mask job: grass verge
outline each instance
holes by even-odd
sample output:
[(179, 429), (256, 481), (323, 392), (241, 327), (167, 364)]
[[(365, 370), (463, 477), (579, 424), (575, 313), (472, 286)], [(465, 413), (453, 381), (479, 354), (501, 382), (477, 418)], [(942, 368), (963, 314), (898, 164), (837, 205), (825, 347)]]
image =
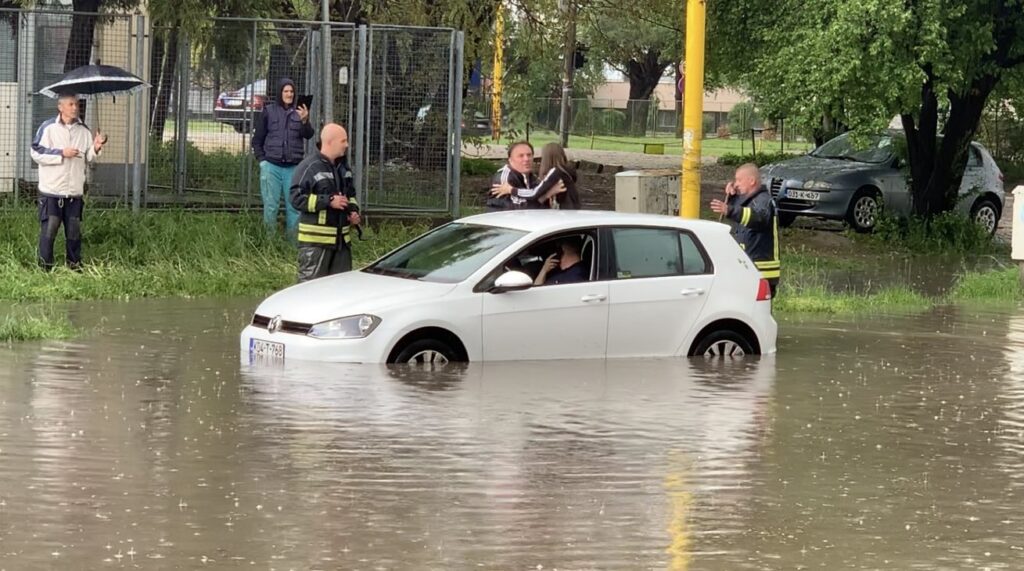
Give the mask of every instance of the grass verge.
[(829, 291), (820, 285), (791, 291), (787, 290), (775, 301), (774, 310), (783, 314), (811, 314), (844, 315), (866, 313), (884, 313), (921, 311), (930, 308), (934, 301), (906, 287), (889, 287), (869, 294), (839, 293)]
[(986, 272), (968, 272), (959, 276), (947, 297), (949, 302), (994, 303), (1008, 303), (1024, 301), (1024, 290), (1021, 283), (1019, 269), (1011, 267), (1005, 269)]
[[(260, 296), (295, 282), (296, 249), (279, 235), (269, 235), (263, 228), (260, 213), (229, 214), (180, 211), (144, 212), (136, 216), (125, 210), (87, 210), (83, 224), (84, 271), (78, 273), (69, 271), (60, 266), (51, 274), (38, 270), (35, 259), (38, 229), (35, 210), (19, 209), (0, 211), (0, 300), (19, 301), (60, 301), (94, 299), (120, 299), (145, 297)], [(356, 266), (367, 263), (425, 231), (427, 224), (384, 223), (367, 230), (368, 240), (354, 242), (353, 250)], [(62, 264), (63, 239), (59, 237), (56, 246), (58, 264)]]
[(17, 310), (0, 319), (0, 342), (16, 342), (42, 340), (67, 339), (73, 337), (80, 332), (65, 317), (49, 311), (35, 310)]

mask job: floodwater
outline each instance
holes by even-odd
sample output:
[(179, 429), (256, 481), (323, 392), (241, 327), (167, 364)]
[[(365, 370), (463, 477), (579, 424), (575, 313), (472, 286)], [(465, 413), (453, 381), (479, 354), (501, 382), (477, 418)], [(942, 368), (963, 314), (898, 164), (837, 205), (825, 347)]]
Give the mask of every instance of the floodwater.
[(0, 345), (0, 569), (562, 569), (762, 570), (767, 569), (1022, 569), (1024, 551), (1024, 309), (989, 311), (944, 308), (923, 314), (837, 321), (783, 321), (779, 355), (735, 364), (680, 360), (610, 361), (470, 365), (437, 375), (369, 366), (294, 365), (281, 369), (251, 369), (238, 363), (236, 334), (249, 315), (252, 302), (145, 302), (74, 305), (69, 311), (75, 324), (95, 331), (79, 341)]

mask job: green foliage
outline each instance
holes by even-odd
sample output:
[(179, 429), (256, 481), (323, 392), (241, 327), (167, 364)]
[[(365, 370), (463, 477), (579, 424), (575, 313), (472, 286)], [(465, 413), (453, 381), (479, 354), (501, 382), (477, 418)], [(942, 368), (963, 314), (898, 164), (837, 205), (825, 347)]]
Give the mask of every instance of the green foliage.
[(67, 317), (51, 310), (36, 308), (25, 308), (17, 306), (0, 320), (0, 342), (16, 342), (42, 340), (52, 340), (67, 339), (75, 336), (79, 332), (70, 322)]
[[(279, 236), (269, 236), (262, 226), (261, 213), (230, 214), (193, 212), (181, 210), (144, 212), (134, 216), (126, 210), (91, 210), (84, 223), (83, 235), (85, 264), (82, 273), (69, 271), (60, 267), (50, 274), (36, 268), (35, 251), (38, 229), (34, 209), (12, 209), (0, 211), (0, 299), (18, 301), (101, 299), (150, 297), (239, 296), (260, 296), (292, 283), (295, 279), (295, 249)], [(402, 225), (391, 223), (368, 230), (369, 240), (356, 242), (353, 248), (356, 266), (367, 263), (423, 232), (427, 224)]]
[(906, 287), (891, 287), (867, 294), (837, 293), (820, 286), (801, 288), (794, 288), (787, 284), (774, 302), (773, 309), (783, 314), (846, 314), (917, 311), (928, 309), (932, 302), (924, 296)]
[(760, 152), (755, 155), (750, 153), (741, 155), (731, 153), (723, 155), (717, 160), (720, 165), (733, 166), (738, 166), (748, 163), (754, 163), (759, 166), (763, 166), (774, 163), (793, 158), (793, 154), (778, 152)]
[(987, 272), (969, 272), (959, 277), (948, 297), (950, 301), (959, 302), (1017, 302), (1024, 301), (1024, 289), (1021, 282), (1021, 274), (1019, 268), (1007, 268), (1002, 270)]
[(730, 134), (733, 136), (745, 137), (749, 138), (751, 129), (760, 124), (762, 120), (759, 112), (751, 101), (744, 101), (736, 105), (728, 114), (728, 122)]
[(463, 157), (461, 160), (461, 173), (464, 175), (474, 176), (493, 175), (499, 167), (494, 160), (487, 159), (471, 158)]
[(930, 221), (915, 216), (904, 218), (883, 214), (879, 216), (873, 234), (868, 238), (890, 248), (895, 247), (918, 253), (982, 253), (994, 251), (997, 246), (986, 232), (970, 218), (958, 212), (946, 212), (935, 216)]
[[(191, 142), (186, 142), (187, 184), (188, 188), (212, 189), (223, 191), (244, 192), (243, 177), (247, 155), (222, 150), (202, 151)], [(174, 158), (176, 154), (176, 141), (161, 142), (152, 139), (150, 146), (150, 184), (172, 187), (174, 174)], [(251, 160), (252, 180), (259, 180), (259, 167), (257, 161)]]

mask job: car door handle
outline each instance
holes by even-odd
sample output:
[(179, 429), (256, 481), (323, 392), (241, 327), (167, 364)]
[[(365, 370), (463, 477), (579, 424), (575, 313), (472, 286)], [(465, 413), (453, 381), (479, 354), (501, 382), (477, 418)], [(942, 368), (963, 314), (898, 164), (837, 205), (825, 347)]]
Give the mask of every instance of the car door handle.
[(701, 288), (686, 288), (681, 291), (682, 297), (695, 297), (703, 295), (705, 292), (705, 290)]
[(587, 294), (589, 295), (584, 295), (581, 299), (582, 302), (586, 303), (603, 302), (608, 298), (602, 294)]

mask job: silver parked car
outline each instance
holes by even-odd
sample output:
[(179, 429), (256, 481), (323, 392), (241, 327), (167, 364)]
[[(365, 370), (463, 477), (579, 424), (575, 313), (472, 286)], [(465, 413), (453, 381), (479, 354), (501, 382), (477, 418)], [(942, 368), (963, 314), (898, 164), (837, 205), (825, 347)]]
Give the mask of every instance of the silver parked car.
[[(788, 226), (798, 215), (845, 221), (858, 232), (869, 232), (874, 228), (879, 210), (883, 204), (887, 212), (899, 216), (908, 216), (912, 209), (912, 196), (907, 183), (908, 172), (905, 160), (896, 154), (894, 142), (904, 137), (902, 131), (892, 131), (869, 138), (867, 147), (855, 145), (849, 134), (843, 134), (827, 142), (807, 155), (767, 166), (762, 169), (762, 182), (777, 199), (780, 225)], [(991, 234), (995, 232), (1004, 204), (1003, 176), (990, 154), (979, 143), (971, 143), (970, 154), (960, 190), (958, 209), (978, 222)]]

